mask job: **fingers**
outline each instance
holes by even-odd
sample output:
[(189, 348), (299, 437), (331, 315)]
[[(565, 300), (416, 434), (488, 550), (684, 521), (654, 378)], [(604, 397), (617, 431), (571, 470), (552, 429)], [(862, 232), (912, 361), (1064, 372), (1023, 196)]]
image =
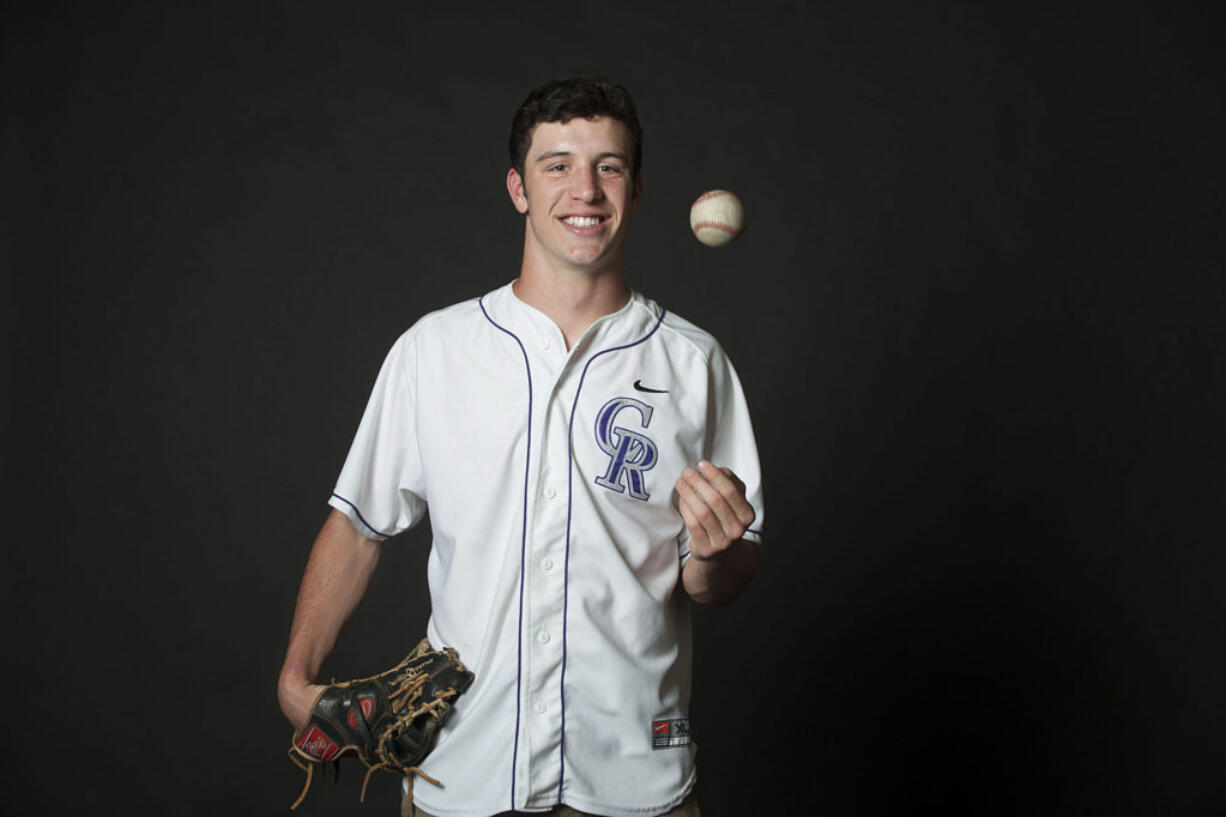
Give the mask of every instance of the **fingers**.
[(686, 468), (677, 482), (678, 508), (692, 538), (691, 552), (701, 558), (706, 558), (728, 547), (742, 537), (757, 515), (746, 499), (744, 483), (728, 468), (719, 468), (704, 460), (699, 463), (697, 469)]
[(684, 469), (683, 475), (701, 498), (718, 516), (725, 530), (731, 532), (737, 529), (737, 539), (743, 534), (745, 529), (754, 521), (755, 513), (745, 496), (745, 484), (728, 468), (718, 468), (706, 460), (700, 462), (696, 472), (692, 469)]

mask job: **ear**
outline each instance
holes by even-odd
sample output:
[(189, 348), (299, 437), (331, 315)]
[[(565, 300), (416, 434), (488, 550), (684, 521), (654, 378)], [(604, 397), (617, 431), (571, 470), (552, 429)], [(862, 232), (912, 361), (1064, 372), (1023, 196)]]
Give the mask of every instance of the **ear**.
[(508, 193), (517, 211), (522, 214), (527, 214), (528, 210), (528, 202), (524, 182), (518, 171), (513, 168), (508, 171), (506, 182)]
[(634, 188), (631, 200), (631, 206), (630, 211), (632, 215), (637, 209), (641, 200), (643, 184), (641, 175), (636, 177), (634, 184)]

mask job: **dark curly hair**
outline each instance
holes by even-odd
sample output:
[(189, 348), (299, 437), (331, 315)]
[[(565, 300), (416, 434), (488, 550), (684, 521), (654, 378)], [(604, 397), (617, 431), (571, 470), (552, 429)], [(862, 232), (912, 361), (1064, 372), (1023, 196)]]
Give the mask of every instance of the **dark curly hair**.
[(633, 98), (625, 87), (602, 77), (579, 76), (567, 79), (551, 81), (533, 90), (527, 97), (513, 118), (509, 141), (509, 150), (512, 167), (523, 177), (525, 158), (530, 145), (534, 127), (541, 122), (567, 122), (577, 117), (586, 118), (606, 116), (621, 122), (628, 128), (632, 142), (632, 168), (635, 181), (640, 177), (642, 162), (642, 134)]

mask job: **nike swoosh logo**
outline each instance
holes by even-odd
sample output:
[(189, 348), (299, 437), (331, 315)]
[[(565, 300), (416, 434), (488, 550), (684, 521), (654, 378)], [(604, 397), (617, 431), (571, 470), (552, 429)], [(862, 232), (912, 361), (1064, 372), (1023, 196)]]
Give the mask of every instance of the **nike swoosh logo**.
[(635, 389), (642, 392), (655, 393), (668, 393), (668, 390), (655, 389), (643, 386), (640, 380), (636, 380), (633, 385)]

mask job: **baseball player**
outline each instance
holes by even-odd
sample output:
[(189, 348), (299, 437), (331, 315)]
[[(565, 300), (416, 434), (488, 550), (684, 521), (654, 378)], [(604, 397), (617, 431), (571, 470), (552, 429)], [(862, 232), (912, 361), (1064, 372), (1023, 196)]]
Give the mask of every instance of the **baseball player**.
[(385, 361), (330, 500), (332, 509), (314, 545), (302, 583), (279, 687), (282, 710), (297, 728), (307, 719), (316, 692), (315, 676), (375, 570), (382, 542), (429, 516), (434, 537), (427, 567), (432, 612), (425, 632), (433, 648), (453, 647), (476, 677), (420, 768), (440, 785), (418, 784), (412, 792), (418, 812), (439, 817), (480, 817), (507, 812), (614, 815), (695, 815), (695, 751), (688, 714), (691, 683), (691, 602), (722, 603), (737, 598), (756, 573), (763, 509), (759, 462), (745, 399), (733, 367), (713, 337), (634, 290), (623, 279), (623, 244), (642, 192), (641, 132), (631, 95), (618, 84), (581, 77), (547, 84), (531, 92), (513, 121), (507, 191), (526, 226), (519, 278), (485, 295), (426, 315), (397, 340)]

